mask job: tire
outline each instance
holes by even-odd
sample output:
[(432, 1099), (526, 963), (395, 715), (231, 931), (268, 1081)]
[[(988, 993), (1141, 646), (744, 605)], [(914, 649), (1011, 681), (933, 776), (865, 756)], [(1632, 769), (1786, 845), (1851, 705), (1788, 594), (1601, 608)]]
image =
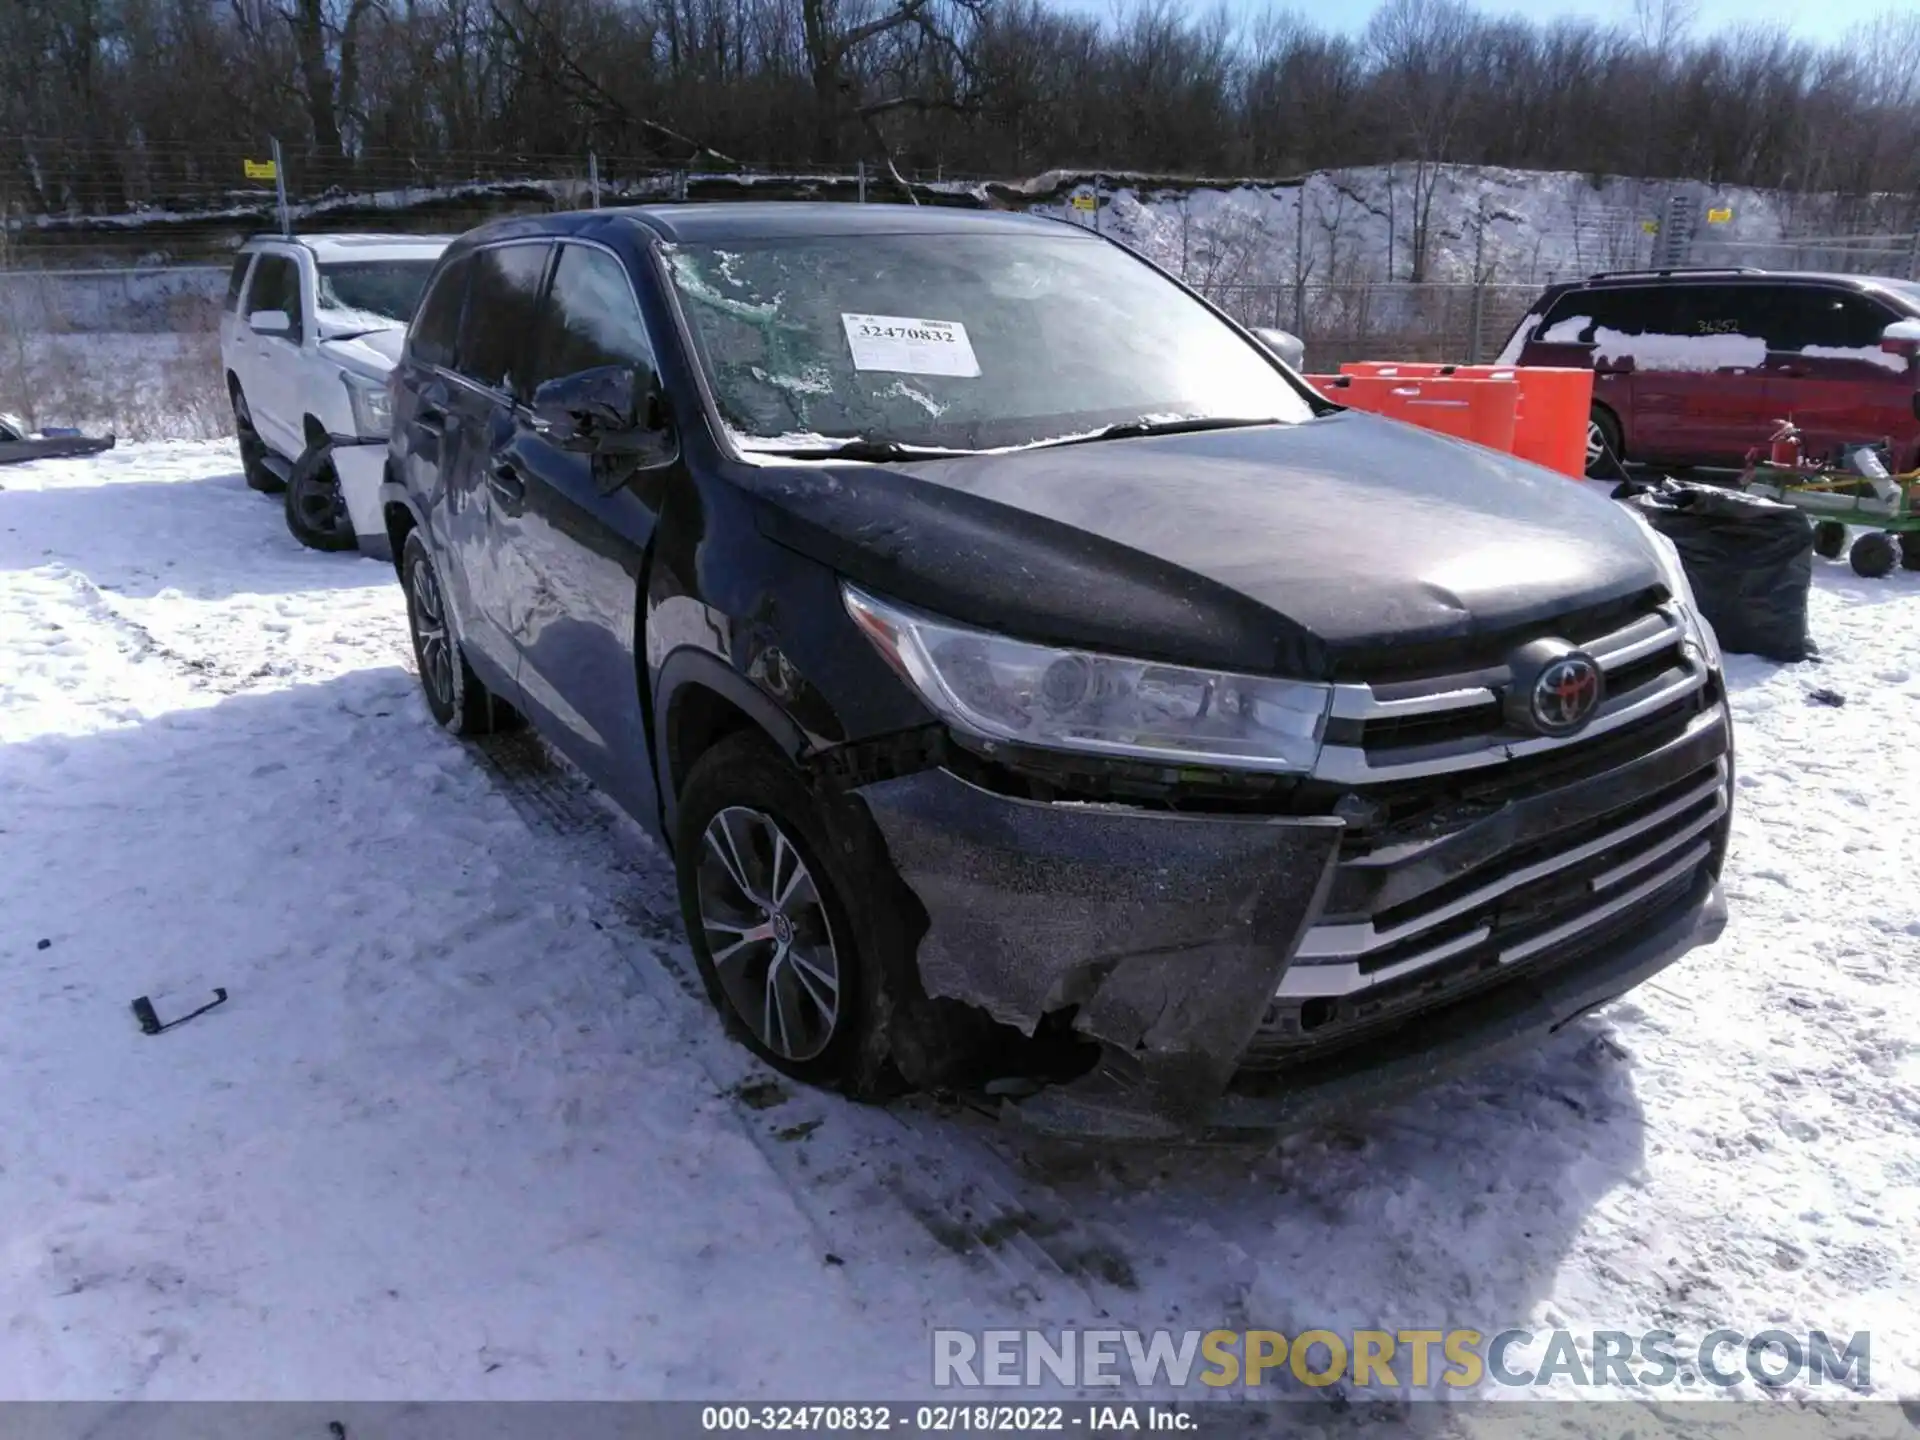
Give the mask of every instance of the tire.
[(250, 489), (260, 493), (278, 494), (285, 488), (282, 481), (267, 468), (264, 462), (269, 450), (253, 425), (249, 407), (241, 388), (236, 381), (229, 387), (237, 439), (245, 482)]
[(288, 529), (301, 544), (322, 552), (339, 552), (356, 549), (356, 539), (336, 474), (324, 448), (311, 448), (294, 467), (284, 491), (284, 510)]
[(426, 703), (436, 722), (451, 733), (463, 736), (479, 736), (518, 728), (519, 714), (489, 691), (468, 665), (448, 617), (444, 591), (428, 548), (417, 529), (408, 534), (402, 552), (401, 575), (414, 651)]
[(1899, 535), (1898, 540), (1902, 568), (1912, 571), (1920, 571), (1920, 533), (1909, 532)]
[[(726, 736), (696, 761), (682, 789), (675, 833), (676, 874), (683, 919), (702, 980), (730, 1034), (772, 1067), (802, 1082), (838, 1088), (857, 1099), (881, 1100), (900, 1088), (879, 1034), (886, 957), (881, 952), (899, 930), (888, 910), (897, 882), (870, 848), (848, 833), (848, 818), (828, 809), (798, 770), (755, 730)], [(858, 920), (847, 902), (858, 899)]]
[(1849, 562), (1855, 573), (1865, 578), (1880, 578), (1890, 573), (1896, 562), (1897, 553), (1892, 536), (1882, 532), (1869, 532), (1856, 540), (1849, 554)]
[(1847, 533), (1845, 525), (1836, 521), (1820, 521), (1815, 525), (1813, 543), (1815, 553), (1826, 559), (1837, 559), (1846, 551)]
[(1617, 418), (1604, 406), (1597, 404), (1591, 407), (1587, 440), (1585, 473), (1591, 478), (1618, 478), (1624, 474), (1621, 430)]

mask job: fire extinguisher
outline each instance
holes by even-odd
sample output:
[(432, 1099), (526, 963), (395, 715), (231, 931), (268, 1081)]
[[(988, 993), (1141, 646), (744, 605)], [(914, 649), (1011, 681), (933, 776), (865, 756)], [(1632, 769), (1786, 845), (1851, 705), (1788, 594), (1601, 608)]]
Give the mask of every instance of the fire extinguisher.
[(1770, 464), (1786, 468), (1798, 468), (1801, 460), (1801, 433), (1790, 420), (1781, 420), (1770, 440)]

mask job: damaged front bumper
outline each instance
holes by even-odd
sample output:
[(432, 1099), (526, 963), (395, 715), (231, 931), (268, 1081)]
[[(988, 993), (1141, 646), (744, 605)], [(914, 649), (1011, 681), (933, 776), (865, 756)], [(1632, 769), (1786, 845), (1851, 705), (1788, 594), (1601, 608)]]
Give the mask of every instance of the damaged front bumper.
[(391, 560), (391, 549), (384, 521), (380, 490), (385, 474), (388, 446), (384, 440), (368, 441), (342, 437), (331, 437), (331, 455), (342, 498), (361, 553), (374, 559)]
[(1305, 936), (1323, 910), (1339, 863), (1344, 823), (1333, 817), (1177, 813), (1122, 805), (1044, 803), (987, 791), (944, 769), (930, 769), (858, 787), (900, 875), (928, 913), (917, 965), (927, 995), (965, 1002), (1029, 1036), (1049, 1017), (1070, 1014), (1072, 1029), (1099, 1044), (1099, 1059), (1087, 1073), (1009, 1106), (1010, 1114), (1037, 1131), (1083, 1138), (1162, 1140), (1220, 1137), (1304, 1124), (1418, 1087), (1550, 1033), (1718, 935), (1726, 916), (1712, 865), (1669, 889), (1632, 938), (1558, 966), (1533, 964), (1457, 1000), (1435, 1004), (1378, 1035), (1269, 1075), (1242, 1067)]

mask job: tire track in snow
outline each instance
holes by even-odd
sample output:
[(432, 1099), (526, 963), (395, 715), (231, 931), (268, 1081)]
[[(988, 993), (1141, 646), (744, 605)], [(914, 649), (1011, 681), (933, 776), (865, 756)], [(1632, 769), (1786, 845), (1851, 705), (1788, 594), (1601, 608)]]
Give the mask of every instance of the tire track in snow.
[(982, 1313), (1000, 1315), (1008, 1299), (1025, 1309), (1051, 1309), (1071, 1324), (1109, 1315), (1138, 1286), (1133, 1263), (1116, 1233), (1081, 1222), (1065, 1200), (989, 1141), (995, 1121), (926, 1097), (911, 1097), (887, 1107), (861, 1105), (799, 1086), (763, 1066), (725, 1035), (687, 951), (672, 869), (663, 856), (578, 772), (529, 730), (482, 738), (474, 746), (485, 771), (528, 829), (578, 851), (618, 887), (611, 907), (633, 939), (614, 938), (643, 981), (664, 976), (679, 994), (655, 996), (682, 1019), (687, 1046), (719, 1092), (731, 1098), (735, 1117), (820, 1236), (825, 1252), (842, 1259), (880, 1249), (925, 1269), (933, 1295), (949, 1288), (955, 1260), (996, 1294), (980, 1295)]
[(223, 696), (237, 694), (261, 680), (275, 678), (270, 670), (258, 669), (245, 673), (212, 657), (188, 654), (158, 639), (144, 624), (124, 613), (95, 582), (87, 576), (62, 565), (41, 566), (41, 573), (69, 589), (78, 608), (89, 618), (99, 622), (125, 642), (127, 658), (135, 662), (149, 658), (163, 661), (189, 683)]

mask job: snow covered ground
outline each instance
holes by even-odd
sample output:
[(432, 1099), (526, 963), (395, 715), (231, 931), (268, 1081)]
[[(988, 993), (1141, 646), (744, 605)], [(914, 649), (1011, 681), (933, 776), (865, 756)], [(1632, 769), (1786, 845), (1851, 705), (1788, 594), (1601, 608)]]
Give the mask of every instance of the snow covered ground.
[[(525, 742), (478, 750), (433, 728), (409, 670), (400, 593), (381, 564), (302, 551), (270, 502), (244, 489), (230, 444), (169, 444), (0, 471), (0, 1334), (0, 1398), (905, 1397), (928, 1391), (932, 1326), (1619, 1328), (1872, 1331), (1875, 1394), (1920, 1394), (1920, 884), (1920, 769), (1909, 757), (1920, 709), (1920, 575), (1869, 583), (1823, 563), (1813, 598), (1820, 666), (1732, 660), (1741, 785), (1726, 938), (1534, 1055), (1343, 1128), (1292, 1137), (1271, 1152), (1082, 1154), (1028, 1148), (980, 1116), (923, 1103), (864, 1109), (778, 1082), (722, 1038), (688, 971), (665, 865), (638, 833)], [(218, 985), (230, 1001), (172, 1033), (142, 1037), (127, 1004), (149, 994), (164, 1019), (203, 1003)]]

